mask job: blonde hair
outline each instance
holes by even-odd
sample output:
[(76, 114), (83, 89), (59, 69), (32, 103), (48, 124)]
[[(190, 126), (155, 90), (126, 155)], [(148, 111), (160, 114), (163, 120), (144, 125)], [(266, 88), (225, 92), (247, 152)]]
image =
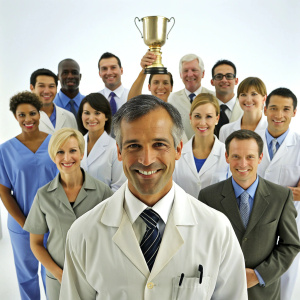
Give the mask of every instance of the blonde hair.
[(75, 137), (78, 142), (78, 143), (81, 155), (82, 154), (84, 153), (85, 143), (83, 136), (79, 131), (72, 128), (62, 128), (54, 133), (50, 139), (48, 147), (48, 151), (50, 158), (54, 161), (58, 150), (69, 138), (74, 137)]
[(213, 95), (209, 93), (202, 93), (198, 95), (197, 95), (193, 101), (191, 106), (190, 115), (192, 115), (192, 113), (198, 106), (203, 105), (209, 103), (213, 105), (215, 107), (217, 117), (220, 113), (220, 107), (217, 98)]

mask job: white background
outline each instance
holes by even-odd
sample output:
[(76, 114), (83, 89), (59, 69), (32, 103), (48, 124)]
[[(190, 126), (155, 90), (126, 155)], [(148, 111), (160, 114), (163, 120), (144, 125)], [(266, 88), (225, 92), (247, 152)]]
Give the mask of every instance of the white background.
[[(249, 1), (225, 0), (206, 1), (200, 0), (171, 1), (113, 0), (91, 0), (87, 1), (71, 0), (0, 0), (0, 144), (21, 132), (18, 125), (8, 107), (9, 98), (17, 92), (29, 89), (29, 79), (32, 72), (39, 68), (48, 68), (57, 73), (57, 65), (59, 61), (68, 57), (76, 60), (81, 67), (82, 79), (80, 87), (81, 93), (86, 94), (103, 89), (103, 81), (99, 78), (97, 63), (102, 53), (108, 51), (120, 56), (124, 70), (122, 78), (123, 85), (129, 89), (140, 71), (139, 62), (147, 48), (133, 22), (134, 18), (156, 15), (175, 17), (176, 23), (166, 43), (162, 48), (164, 64), (173, 75), (175, 80), (174, 91), (182, 89), (183, 85), (179, 77), (178, 64), (180, 58), (187, 53), (194, 53), (203, 58), (206, 72), (202, 85), (210, 89), (211, 68), (218, 59), (230, 59), (237, 65), (237, 75), (240, 81), (249, 76), (259, 76), (265, 83), (269, 92), (280, 86), (290, 88), (300, 99), (300, 20), (300, 1), (296, 0), (253, 0)], [(0, 264), (1, 276), (0, 294), (6, 284), (6, 275)], [(292, 127), (299, 132), (300, 118), (298, 114), (293, 120)], [(1, 206), (2, 215), (4, 210)]]

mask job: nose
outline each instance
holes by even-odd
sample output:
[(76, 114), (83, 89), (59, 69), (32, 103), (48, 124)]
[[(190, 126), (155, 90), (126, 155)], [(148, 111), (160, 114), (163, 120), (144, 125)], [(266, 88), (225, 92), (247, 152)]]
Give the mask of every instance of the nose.
[(68, 161), (70, 157), (69, 153), (66, 151), (64, 154), (64, 161), (68, 162)]
[(74, 77), (72, 72), (68, 72), (67, 77), (69, 78), (73, 78)]
[(188, 70), (187, 74), (189, 75), (187, 76), (193, 76), (193, 71), (192, 70)]
[(279, 108), (276, 112), (275, 117), (279, 119), (282, 118), (283, 114), (283, 111), (280, 109)]
[(29, 121), (32, 120), (32, 116), (30, 114), (26, 114), (25, 117), (25, 121)]
[(144, 165), (144, 166), (148, 166), (155, 162), (155, 150), (154, 150), (149, 146), (150, 147), (145, 147), (141, 153), (138, 162)]
[(243, 158), (241, 158), (240, 163), (241, 167), (245, 167), (247, 165), (247, 161), (245, 157)]
[(161, 81), (158, 86), (158, 89), (163, 89), (164, 87), (163, 83)]

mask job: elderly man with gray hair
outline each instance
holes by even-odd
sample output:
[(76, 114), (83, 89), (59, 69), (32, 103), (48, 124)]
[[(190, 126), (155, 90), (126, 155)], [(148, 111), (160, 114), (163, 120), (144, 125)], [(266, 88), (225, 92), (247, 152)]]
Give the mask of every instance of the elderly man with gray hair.
[(125, 103), (114, 116), (113, 125), (116, 137), (119, 160), (123, 162), (123, 168), (128, 180), (115, 194), (76, 221), (69, 231), (66, 246), (66, 256), (60, 298), (64, 300), (117, 299), (186, 299), (216, 299), (247, 300), (247, 295), (243, 256), (236, 237), (228, 219), (222, 214), (210, 208), (186, 193), (172, 181), (175, 162), (181, 157), (183, 128), (180, 115), (176, 108), (151, 95), (140, 95)]
[(179, 66), (180, 76), (185, 86), (185, 88), (177, 92), (173, 93), (169, 96), (168, 101), (170, 103), (178, 109), (181, 115), (183, 123), (184, 129), (186, 135), (188, 140), (194, 135), (194, 131), (192, 129), (190, 125), (190, 121), (189, 114), (191, 108), (191, 104), (196, 96), (201, 93), (210, 93), (214, 95), (214, 92), (205, 88), (201, 86), (201, 81), (205, 73), (204, 64), (201, 58), (194, 54), (187, 54), (180, 59)]

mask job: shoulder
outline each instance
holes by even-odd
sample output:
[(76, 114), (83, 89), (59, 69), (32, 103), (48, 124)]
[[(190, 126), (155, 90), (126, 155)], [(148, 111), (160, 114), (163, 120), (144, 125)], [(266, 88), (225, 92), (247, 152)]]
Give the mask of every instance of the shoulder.
[(175, 101), (175, 103), (177, 99), (180, 99), (180, 97), (184, 97), (185, 96), (184, 93), (184, 89), (180, 90), (176, 92), (170, 94), (168, 101), (169, 102), (171, 103)]
[(209, 93), (215, 95), (215, 92), (204, 87), (202, 87), (202, 89), (201, 93)]
[(269, 194), (273, 197), (271, 198), (286, 200), (287, 196), (288, 198), (290, 194), (292, 194), (290, 189), (286, 187), (272, 182), (261, 177), (259, 177), (259, 184), (257, 188), (258, 189), (262, 192)]

